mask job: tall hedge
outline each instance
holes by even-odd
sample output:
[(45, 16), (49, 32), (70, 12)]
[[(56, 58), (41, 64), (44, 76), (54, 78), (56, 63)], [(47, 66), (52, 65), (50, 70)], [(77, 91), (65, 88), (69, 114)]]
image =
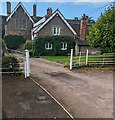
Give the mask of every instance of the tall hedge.
[[(40, 37), (36, 37), (33, 41), (33, 48), (32, 46), (33, 51), (33, 55), (35, 56), (48, 55), (48, 56), (51, 55), (53, 56), (58, 55), (66, 55), (70, 54), (71, 49), (74, 49), (75, 47), (75, 42), (73, 37), (67, 36), (44, 36), (46, 37), (38, 36)], [(61, 50), (61, 42), (66, 42), (67, 44), (67, 50)], [(50, 50), (45, 49), (45, 44), (47, 43), (52, 43), (52, 49)]]
[(4, 39), (7, 46), (7, 48), (16, 50), (18, 48), (24, 43), (25, 43), (26, 40), (25, 39), (23, 36), (15, 35), (6, 35), (8, 36), (4, 36), (4, 38), (2, 39)]

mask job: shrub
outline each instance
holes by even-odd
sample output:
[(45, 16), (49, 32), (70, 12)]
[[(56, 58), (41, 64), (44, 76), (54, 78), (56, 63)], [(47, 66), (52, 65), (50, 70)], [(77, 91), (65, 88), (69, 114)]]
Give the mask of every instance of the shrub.
[(25, 38), (23, 36), (13, 35), (6, 35), (8, 36), (4, 36), (4, 38), (2, 39), (4, 39), (7, 46), (7, 48), (16, 50), (18, 48), (24, 43), (25, 43)]
[(24, 49), (31, 50), (32, 48), (32, 41), (30, 40), (26, 40), (26, 43), (24, 45)]
[(2, 59), (2, 69), (3, 67), (2, 72), (14, 72), (15, 75), (16, 73), (16, 72), (20, 71), (19, 66), (19, 62), (16, 57), (12, 56), (4, 56)]
[[(71, 49), (74, 49), (75, 47), (75, 42), (73, 37), (67, 36), (47, 36), (43, 37), (39, 36), (41, 37), (36, 37), (34, 40), (32, 49), (33, 51), (34, 56), (46, 55), (50, 55), (48, 56), (53, 55), (53, 56), (56, 55), (66, 55), (70, 54)], [(61, 42), (66, 42), (67, 44), (67, 50), (61, 50)], [(52, 49), (50, 50), (45, 49), (45, 44), (47, 43), (52, 43)]]
[(3, 57), (6, 51), (7, 53), (7, 48), (4, 40), (0, 38), (0, 46), (1, 54)]

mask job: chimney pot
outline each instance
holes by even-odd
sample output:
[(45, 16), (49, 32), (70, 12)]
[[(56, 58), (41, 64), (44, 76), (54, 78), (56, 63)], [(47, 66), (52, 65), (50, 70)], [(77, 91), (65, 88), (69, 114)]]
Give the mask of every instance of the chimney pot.
[(36, 17), (36, 5), (34, 3), (33, 8), (33, 16)]
[(52, 14), (52, 8), (48, 8), (47, 11), (46, 17), (50, 17)]
[(7, 15), (9, 16), (11, 13), (11, 4), (8, 0), (7, 2)]
[(87, 28), (88, 16), (87, 16), (84, 14), (83, 14), (80, 25), (80, 39), (85, 39), (86, 37), (86, 33), (87, 31), (86, 30)]

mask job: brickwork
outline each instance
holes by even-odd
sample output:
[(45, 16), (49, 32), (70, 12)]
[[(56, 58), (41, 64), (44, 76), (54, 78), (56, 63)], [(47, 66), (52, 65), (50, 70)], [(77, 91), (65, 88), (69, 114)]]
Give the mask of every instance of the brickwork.
[(84, 14), (81, 20), (80, 29), (80, 39), (85, 39), (86, 38), (87, 28), (88, 18), (89, 17)]

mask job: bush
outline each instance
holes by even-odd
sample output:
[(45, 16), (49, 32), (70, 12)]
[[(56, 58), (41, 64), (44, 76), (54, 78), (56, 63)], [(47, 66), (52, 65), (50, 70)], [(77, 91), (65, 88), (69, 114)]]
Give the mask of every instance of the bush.
[(4, 56), (2, 59), (2, 69), (3, 67), (2, 72), (14, 72), (15, 75), (16, 73), (16, 72), (20, 71), (19, 66), (19, 62), (16, 57), (12, 56)]
[(23, 36), (13, 35), (6, 35), (8, 36), (4, 36), (4, 38), (2, 39), (4, 39), (8, 49), (12, 49), (16, 50), (18, 48), (24, 43), (25, 43), (25, 38)]
[(1, 52), (0, 52), (3, 57), (6, 51), (7, 53), (7, 48), (4, 40), (0, 38), (0, 48)]
[[(50, 56), (54, 55), (52, 56), (59, 55), (66, 55), (70, 54), (71, 49), (74, 49), (75, 52), (75, 42), (73, 37), (67, 36), (47, 36), (43, 37), (39, 36), (41, 37), (37, 37), (33, 40), (34, 42), (33, 41), (33, 46), (32, 48), (34, 56), (48, 55), (48, 56), (52, 55)], [(67, 50), (61, 50), (61, 42), (66, 42), (67, 44)], [(52, 43), (52, 49), (50, 50), (45, 49), (45, 44), (47, 43)]]
[(26, 40), (26, 43), (24, 45), (24, 50), (27, 49), (27, 50), (31, 50), (32, 48), (32, 41), (30, 40)]

